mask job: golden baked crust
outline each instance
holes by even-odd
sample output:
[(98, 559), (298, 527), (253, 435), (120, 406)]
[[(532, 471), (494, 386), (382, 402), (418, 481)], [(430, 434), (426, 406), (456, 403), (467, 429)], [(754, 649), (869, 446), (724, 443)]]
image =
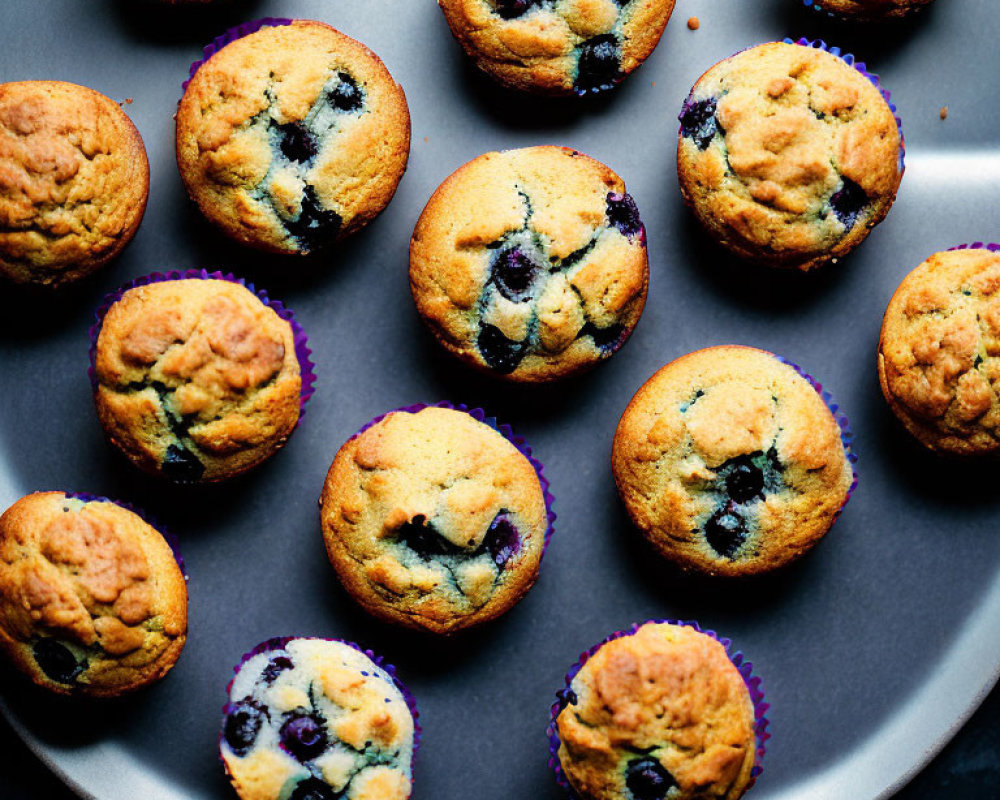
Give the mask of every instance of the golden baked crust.
[(854, 68), (825, 50), (777, 42), (753, 47), (715, 65), (698, 80), (685, 104), (678, 146), (678, 172), (683, 198), (713, 237), (738, 256), (769, 265), (807, 270), (850, 253), (889, 212), (901, 179), (900, 137), (895, 116), (877, 88)]
[(0, 84), (0, 272), (16, 282), (56, 286), (84, 277), (114, 258), (134, 235), (142, 219), (148, 195), (149, 168), (143, 142), (133, 123), (113, 100), (87, 87), (56, 81), (25, 81)]
[[(58, 693), (108, 697), (135, 690), (163, 677), (177, 660), (186, 640), (187, 600), (185, 580), (171, 550), (159, 532), (134, 513), (111, 502), (74, 499), (61, 492), (41, 492), (22, 497), (0, 517), (0, 646), (16, 666), (40, 686)], [(78, 662), (67, 675), (54, 676), (42, 666), (51, 663), (38, 648), (39, 641), (58, 651), (57, 657)]]
[(933, 0), (817, 0), (817, 5), (823, 10), (845, 17), (869, 21), (900, 18), (929, 4)]
[(674, 8), (674, 0), (625, 0), (621, 5), (613, 0), (560, 0), (554, 4), (533, 0), (526, 13), (506, 20), (496, 10), (497, 0), (438, 0), (454, 36), (481, 70), (510, 88), (546, 94), (569, 94), (603, 89), (609, 86), (581, 86), (576, 77), (582, 49), (601, 37), (615, 37), (619, 53), (619, 74), (608, 83), (616, 83), (639, 67), (657, 45)]
[(618, 800), (632, 796), (625, 785), (630, 763), (654, 759), (678, 787), (668, 795), (673, 800), (712, 798), (737, 800), (749, 786), (755, 758), (754, 708), (746, 684), (718, 641), (689, 627), (662, 623), (646, 623), (633, 633), (605, 642), (585, 663), (570, 684), (574, 696), (555, 721), (560, 740), (559, 759), (564, 775), (584, 800)]
[[(638, 212), (620, 177), (606, 166), (570, 148), (543, 146), (485, 154), (459, 168), (434, 193), (417, 223), (410, 244), (410, 285), (418, 311), (443, 347), (472, 366), (513, 381), (536, 382), (556, 379), (588, 368), (611, 355), (624, 343), (641, 316), (647, 294), (648, 270), (645, 235)], [(515, 257), (532, 266), (530, 280), (520, 273), (505, 281), (504, 259)]]
[(537, 577), (547, 526), (546, 506), (538, 477), (530, 461), (496, 430), (461, 411), (431, 407), (415, 413), (394, 412), (343, 445), (330, 468), (321, 498), (321, 522), (328, 555), (344, 586), (366, 610), (382, 619), (435, 633), (449, 633), (495, 618), (509, 609), (531, 588)]
[(731, 577), (770, 571), (791, 562), (816, 544), (831, 526), (847, 498), (854, 477), (835, 419), (815, 389), (790, 366), (769, 353), (749, 347), (722, 346), (696, 351), (665, 365), (639, 389), (623, 414), (615, 436), (612, 461), (615, 480), (631, 519), (658, 550), (684, 568)]
[(189, 84), (178, 109), (176, 135), (177, 160), (187, 191), (210, 220), (238, 241), (274, 252), (302, 254), (344, 237), (366, 225), (388, 205), (405, 170), (409, 152), (410, 120), (404, 93), (377, 56), (365, 46), (322, 23), (298, 19), (289, 25), (266, 27), (225, 46), (200, 67)]
[(301, 376), (291, 325), (239, 283), (198, 278), (163, 281), (130, 289), (106, 312), (96, 346), (97, 412), (107, 434), (130, 460), (145, 471), (179, 480), (212, 481), (230, 477), (265, 460), (282, 446), (295, 427), (300, 413)]
[(891, 298), (884, 317), (878, 348), (878, 369), (880, 382), (886, 401), (911, 434), (929, 449), (963, 455), (989, 454), (1000, 449), (1000, 255), (985, 249), (965, 249), (933, 254), (905, 278)]

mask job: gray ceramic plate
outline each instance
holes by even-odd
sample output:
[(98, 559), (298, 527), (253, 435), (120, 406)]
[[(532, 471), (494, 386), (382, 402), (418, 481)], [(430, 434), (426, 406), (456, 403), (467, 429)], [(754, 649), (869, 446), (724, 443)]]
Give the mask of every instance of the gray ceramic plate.
[[(190, 573), (191, 623), (188, 647), (168, 679), (140, 696), (99, 708), (70, 706), (39, 696), (6, 674), (0, 684), (5, 713), (34, 749), (81, 794), (101, 798), (231, 798), (215, 752), (224, 688), (240, 655), (266, 637), (289, 634), (340, 636), (361, 642), (390, 658), (417, 696), (426, 733), (416, 772), (417, 796), (445, 800), (560, 797), (549, 770), (544, 731), (553, 694), (579, 653), (612, 631), (651, 617), (693, 618), (733, 639), (765, 678), (773, 732), (757, 800), (884, 798), (938, 750), (995, 682), (1000, 656), (1000, 546), (996, 468), (942, 462), (911, 445), (882, 402), (874, 368), (874, 349), (883, 309), (899, 280), (928, 254), (955, 244), (1000, 237), (996, 215), (1000, 182), (998, 103), (976, 75), (996, 75), (1000, 54), (988, 33), (1000, 27), (1000, 6), (989, 0), (941, 0), (914, 20), (889, 28), (847, 28), (799, 8), (794, 0), (681, 0), (660, 46), (639, 73), (607, 98), (579, 104), (513, 96), (493, 88), (467, 65), (432, 0), (245, 0), (214, 8), (160, 8), (138, 0), (6, 0), (0, 9), (0, 73), (3, 79), (58, 78), (86, 84), (122, 101), (144, 135), (152, 166), (152, 191), (145, 223), (124, 256), (97, 278), (49, 301), (4, 292), (0, 298), (0, 507), (32, 489), (76, 488), (131, 500), (163, 519), (181, 538)], [(588, 376), (542, 390), (510, 388), (473, 375), (441, 354), (414, 315), (406, 277), (407, 238), (424, 203), (446, 174), (483, 151), (542, 143), (568, 144), (610, 164), (625, 178), (648, 224), (652, 279), (646, 315), (624, 351)], [(691, 583), (666, 572), (627, 523), (610, 479), (609, 448), (617, 419), (635, 390), (664, 362), (695, 348), (729, 342), (757, 345), (785, 355), (816, 375), (844, 406), (858, 437), (860, 488), (825, 543), (790, 571), (749, 587)], [(267, 258), (232, 245), (204, 223), (186, 200), (174, 165), (171, 116), (189, 64), (212, 38), (234, 23), (261, 16), (315, 16), (364, 41), (380, 54), (407, 92), (414, 121), (411, 165), (388, 212), (333, 256), (306, 263)], [(354, 607), (333, 579), (319, 535), (316, 500), (337, 446), (373, 415), (401, 405), (444, 398), (484, 406), (527, 436), (552, 480), (559, 520), (538, 586), (507, 618), (453, 642), (429, 642), (374, 623)], [(881, 75), (905, 121), (908, 169), (891, 215), (850, 260), (811, 276), (754, 271), (735, 264), (702, 237), (682, 207), (674, 174), (676, 114), (692, 82), (712, 63), (747, 45), (788, 35), (820, 37), (855, 53)], [(312, 339), (320, 380), (303, 427), (274, 461), (235, 483), (202, 489), (165, 488), (135, 473), (106, 446), (93, 412), (86, 375), (89, 316), (105, 292), (142, 273), (196, 266), (221, 267), (248, 276), (293, 307)], [(684, 26), (691, 14), (702, 19), (697, 33)]]

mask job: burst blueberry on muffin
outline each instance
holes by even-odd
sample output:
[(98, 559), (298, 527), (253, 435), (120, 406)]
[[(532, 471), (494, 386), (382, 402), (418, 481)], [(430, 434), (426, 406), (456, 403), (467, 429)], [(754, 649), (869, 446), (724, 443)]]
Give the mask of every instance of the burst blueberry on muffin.
[(321, 500), (322, 529), (329, 557), (347, 591), (369, 612), (385, 620), (413, 628), (445, 634), (493, 619), (510, 609), (535, 583), (548, 532), (547, 502), (539, 468), (505, 434), (463, 411), (442, 407), (418, 407), (419, 411), (394, 410), (350, 439), (338, 452), (327, 477)]
[(412, 762), (417, 734), (413, 701), (390, 668), (349, 643), (308, 637), (269, 640), (244, 657), (230, 686), (220, 745), (224, 766), (241, 800), (407, 800), (411, 795)]
[(646, 299), (648, 272), (645, 231), (636, 206), (619, 177), (607, 166), (569, 148), (545, 146), (484, 154), (460, 168), (435, 192), (417, 223), (410, 245), (410, 284), (418, 311), (440, 343), (467, 364), (513, 381), (536, 382), (557, 379), (588, 368), (614, 354), (628, 338), (640, 318)]
[(612, 88), (640, 66), (655, 48), (672, 13), (675, 0), (438, 0), (455, 37), (481, 70), (509, 87), (538, 93), (583, 95)]
[(633, 521), (658, 550), (681, 567), (709, 574), (735, 576), (766, 572), (790, 563), (816, 544), (832, 525), (854, 487), (851, 457), (841, 435), (841, 425), (815, 388), (795, 369), (772, 354), (747, 347), (723, 346), (700, 350), (677, 359), (658, 371), (635, 395), (621, 418), (614, 441), (613, 468), (618, 490)]
[(711, 236), (739, 257), (771, 266), (807, 270), (844, 256), (860, 244), (890, 210), (902, 176), (902, 140), (892, 108), (867, 75), (830, 52), (814, 46), (777, 42), (753, 47), (715, 65), (698, 80), (682, 108), (678, 150), (678, 176), (685, 201)]
[(87, 87), (56, 81), (26, 81), (0, 84), (0, 215), (0, 273), (18, 283), (58, 286), (84, 277), (113, 259), (134, 236), (142, 219), (148, 195), (149, 168), (143, 142), (133, 123), (115, 101)]
[(879, 344), (878, 369), (883, 394), (895, 414), (916, 439), (931, 450), (962, 455), (996, 454), (1000, 448), (1000, 259), (998, 245), (977, 245), (934, 254), (910, 273), (895, 292), (885, 313)]
[(899, 19), (927, 6), (933, 0), (797, 0), (806, 6), (829, 15), (849, 20), (870, 21), (878, 21), (894, 19)]
[(206, 217), (235, 239), (272, 252), (304, 254), (345, 237), (367, 224), (388, 205), (405, 170), (409, 151), (410, 122), (405, 96), (378, 57), (363, 45), (319, 21), (276, 21), (225, 45), (199, 66), (188, 84), (177, 113), (176, 141), (178, 165), (188, 191)]
[(234, 476), (269, 458), (284, 444), (296, 426), (312, 375), (307, 352), (286, 309), (283, 316), (237, 281), (207, 276), (189, 277), (151, 276), (152, 281), (114, 294), (93, 335), (96, 342), (92, 357), (96, 406), (101, 423), (113, 443), (140, 469), (180, 482), (215, 481)]
[(41, 687), (62, 694), (110, 697), (138, 689), (163, 677), (173, 667), (186, 641), (187, 599), (185, 579), (174, 554), (162, 535), (139, 515), (106, 499), (58, 492), (41, 492), (22, 497), (0, 517), (0, 646), (13, 663)]

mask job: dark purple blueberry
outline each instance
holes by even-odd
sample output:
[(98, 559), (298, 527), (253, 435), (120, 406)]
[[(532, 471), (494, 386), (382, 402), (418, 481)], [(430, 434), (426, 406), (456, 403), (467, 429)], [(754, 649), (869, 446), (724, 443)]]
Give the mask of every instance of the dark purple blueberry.
[(265, 667), (262, 673), (261, 679), (267, 684), (272, 684), (282, 672), (293, 668), (293, 663), (289, 656), (284, 655), (280, 655), (272, 658)]
[(290, 796), (289, 800), (338, 800), (344, 794), (335, 792), (332, 787), (319, 779), (314, 777), (311, 777), (299, 782)]
[(746, 521), (733, 507), (731, 503), (717, 510), (705, 524), (705, 535), (709, 545), (721, 556), (731, 559), (743, 544), (747, 536)]
[(526, 13), (534, 6), (538, 4), (539, 0), (495, 0), (495, 9), (497, 14), (504, 19), (511, 19), (521, 16)]
[(563, 697), (563, 707), (570, 705), (576, 705), (578, 702), (578, 697), (575, 692), (571, 689), (567, 688), (564, 692)]
[(56, 682), (64, 684), (73, 684), (76, 678), (85, 668), (85, 664), (81, 664), (67, 647), (56, 639), (45, 637), (36, 641), (33, 647), (33, 655), (38, 665), (47, 677)]
[(679, 117), (682, 136), (692, 139), (700, 150), (705, 150), (716, 134), (720, 129), (716, 116), (717, 100), (713, 98), (695, 101), (689, 97), (685, 102)]
[(228, 714), (224, 723), (224, 738), (231, 750), (238, 756), (243, 757), (249, 752), (255, 741), (266, 716), (266, 712), (253, 700), (247, 697), (233, 708)]
[(204, 473), (204, 466), (194, 453), (183, 446), (172, 444), (168, 447), (161, 465), (162, 472), (170, 479), (183, 482), (195, 482), (200, 480)]
[(501, 293), (508, 299), (517, 303), (526, 301), (530, 299), (530, 289), (538, 271), (538, 267), (530, 257), (519, 247), (515, 245), (499, 250), (493, 257), (491, 266), (493, 279)]
[(630, 240), (642, 234), (644, 230), (636, 203), (628, 193), (608, 193), (606, 201), (607, 205), (606, 214), (609, 222)]
[(650, 757), (646, 757), (631, 760), (626, 767), (626, 786), (633, 800), (664, 800), (671, 789), (677, 786), (675, 779), (662, 765), (657, 759)]
[(594, 92), (609, 88), (621, 78), (619, 44), (617, 38), (611, 34), (604, 34), (589, 39), (578, 46), (579, 55), (575, 88), (580, 93)]
[(845, 227), (845, 233), (853, 228), (862, 212), (869, 203), (869, 198), (861, 187), (846, 176), (842, 176), (843, 185), (830, 199), (831, 208), (838, 219)]
[(340, 82), (330, 95), (330, 100), (335, 109), (347, 112), (355, 111), (361, 108), (363, 101), (363, 94), (356, 82), (348, 73), (340, 72), (338, 76)]
[(502, 570), (508, 561), (521, 550), (521, 538), (518, 530), (505, 513), (501, 513), (494, 518), (487, 532), (484, 542), (486, 548), (498, 569)]
[(578, 334), (578, 338), (585, 336), (590, 336), (593, 340), (595, 347), (607, 355), (615, 351), (619, 345), (622, 339), (625, 330), (623, 325), (616, 323), (604, 328), (599, 328), (591, 322), (587, 322)]
[(300, 761), (305, 762), (317, 757), (327, 749), (328, 743), (325, 721), (315, 713), (306, 713), (302, 711), (295, 711), (288, 714), (280, 730), (280, 741), (282, 746)]
[(728, 469), (725, 479), (727, 492), (733, 501), (740, 504), (748, 503), (757, 498), (762, 496), (764, 485), (764, 475), (761, 469), (753, 463), (752, 455), (743, 455), (730, 460), (720, 469), (724, 471)]
[(331, 209), (326, 209), (321, 206), (312, 185), (306, 184), (298, 217), (294, 220), (286, 221), (285, 226), (291, 235), (295, 237), (306, 250), (314, 250), (332, 242), (336, 237), (342, 223), (342, 217)]
[(316, 142), (311, 133), (299, 122), (277, 126), (280, 150), (287, 159), (294, 162), (306, 162), (312, 159), (318, 152)]
[(483, 358), (489, 367), (501, 374), (507, 374), (514, 371), (526, 353), (526, 345), (509, 339), (495, 326), (483, 323), (476, 343)]
[(400, 539), (412, 550), (422, 558), (429, 559), (435, 556), (457, 554), (463, 551), (445, 538), (420, 514), (404, 524), (399, 528)]

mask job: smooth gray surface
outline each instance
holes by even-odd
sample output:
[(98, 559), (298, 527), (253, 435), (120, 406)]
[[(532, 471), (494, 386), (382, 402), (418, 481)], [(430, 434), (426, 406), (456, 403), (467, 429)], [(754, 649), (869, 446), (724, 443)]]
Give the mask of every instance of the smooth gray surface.
[[(497, 90), (469, 69), (432, 0), (241, 1), (215, 9), (159, 9), (135, 0), (7, 0), (0, 10), (0, 77), (72, 79), (124, 100), (145, 139), (153, 172), (150, 204), (142, 229), (123, 257), (96, 278), (52, 300), (0, 292), (0, 358), (5, 390), (0, 422), (0, 507), (35, 489), (81, 489), (131, 500), (153, 512), (180, 536), (192, 579), (189, 645), (169, 679), (137, 697), (97, 708), (44, 698), (4, 674), (0, 694), (14, 722), (73, 783), (100, 798), (231, 798), (215, 752), (224, 687), (239, 656), (263, 638), (288, 634), (342, 636), (386, 654), (417, 696), (426, 734), (416, 770), (416, 796), (446, 800), (560, 797), (546, 765), (545, 725), (553, 693), (579, 652), (618, 628), (651, 617), (693, 618), (733, 639), (764, 678), (773, 722), (764, 775), (752, 794), (761, 800), (882, 797), (932, 755), (992, 685), (1000, 659), (1000, 547), (996, 467), (947, 463), (922, 452), (903, 435), (881, 400), (873, 364), (880, 315), (900, 278), (930, 253), (961, 242), (995, 238), (1000, 165), (997, 100), (968, 74), (996, 74), (996, 49), (988, 35), (1000, 25), (1000, 8), (987, 0), (942, 0), (920, 17), (892, 28), (852, 29), (823, 20), (785, 0), (680, 0), (662, 43), (646, 66), (609, 97), (586, 103), (528, 99)], [(456, 167), (485, 150), (544, 143), (568, 144), (608, 163), (625, 178), (648, 227), (651, 263), (650, 297), (643, 320), (624, 351), (588, 376), (543, 389), (507, 387), (472, 374), (440, 353), (415, 316), (406, 281), (406, 246), (415, 220), (434, 188)], [(754, 584), (733, 586), (679, 579), (646, 549), (617, 502), (608, 466), (611, 436), (629, 397), (657, 367), (686, 351), (729, 341), (777, 351), (807, 368), (832, 391), (852, 420), (860, 455), (860, 488), (825, 543), (789, 572)], [(304, 262), (262, 256), (234, 246), (203, 222), (186, 199), (174, 165), (171, 115), (189, 64), (205, 44), (232, 23), (265, 15), (319, 18), (364, 41), (380, 55), (406, 90), (414, 122), (410, 168), (386, 214), (331, 257)], [(560, 520), (537, 587), (507, 618), (452, 642), (429, 641), (373, 622), (355, 608), (336, 583), (319, 538), (316, 498), (336, 447), (370, 417), (399, 405), (442, 398), (484, 406), (528, 437), (551, 478)], [(747, 45), (788, 35), (822, 37), (854, 52), (882, 77), (904, 117), (908, 170), (895, 208), (862, 248), (846, 262), (810, 276), (764, 272), (737, 265), (702, 237), (682, 207), (674, 173), (675, 116), (691, 84), (711, 63)], [(320, 377), (306, 420), (284, 452), (249, 476), (227, 485), (199, 489), (164, 487), (136, 473), (107, 448), (93, 412), (86, 375), (87, 331), (92, 310), (107, 290), (150, 270), (219, 267), (246, 275), (294, 308), (311, 338)], [(693, 14), (702, 20), (696, 33), (683, 24)]]

